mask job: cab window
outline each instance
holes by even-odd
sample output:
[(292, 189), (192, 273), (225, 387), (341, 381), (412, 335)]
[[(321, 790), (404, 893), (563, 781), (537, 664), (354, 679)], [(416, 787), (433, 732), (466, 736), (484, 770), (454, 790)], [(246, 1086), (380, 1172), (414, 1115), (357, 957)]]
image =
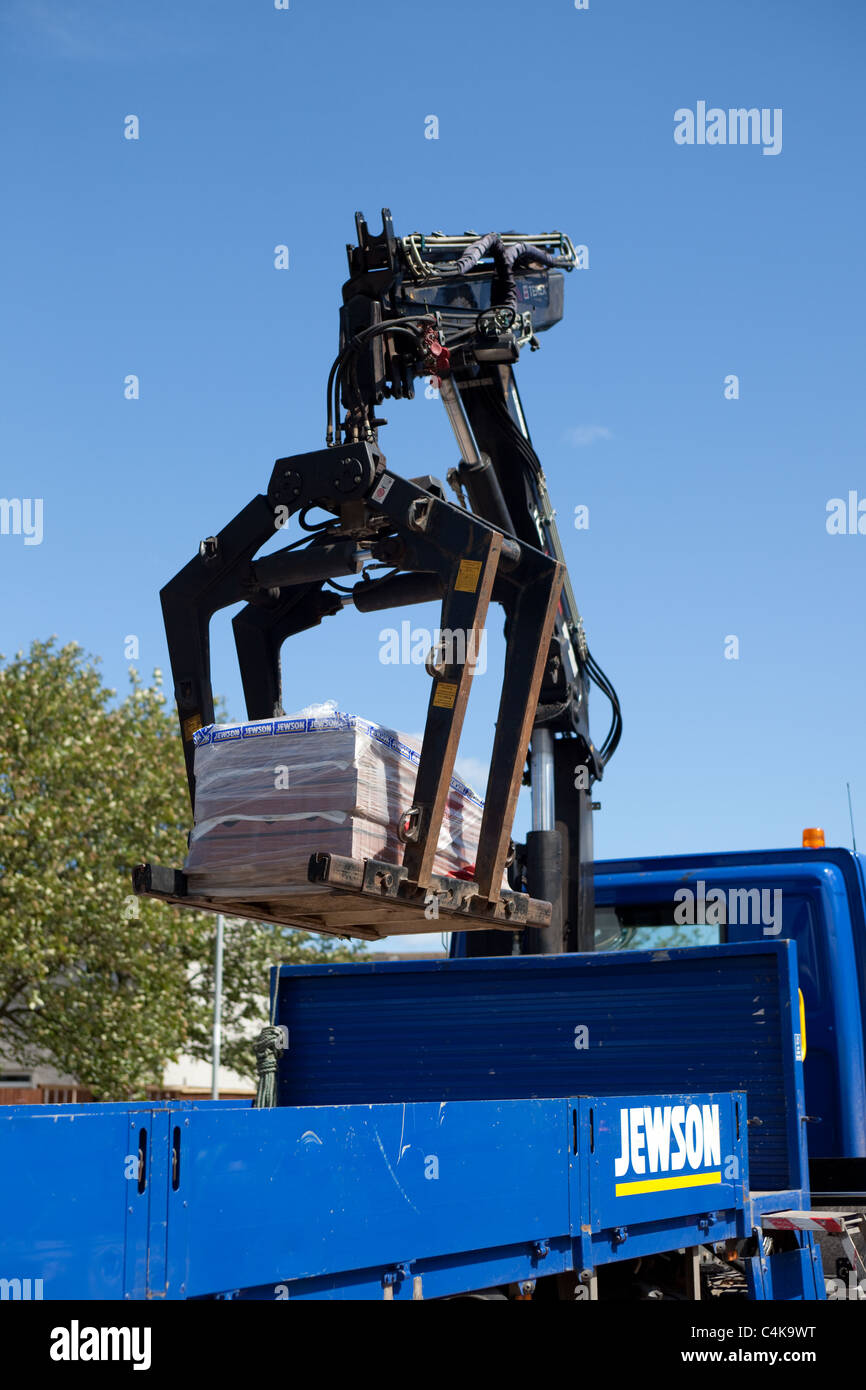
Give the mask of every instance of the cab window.
[(718, 945), (726, 939), (724, 925), (704, 923), (681, 925), (674, 921), (674, 903), (635, 904), (595, 905), (595, 951), (631, 950), (651, 950), (685, 947)]

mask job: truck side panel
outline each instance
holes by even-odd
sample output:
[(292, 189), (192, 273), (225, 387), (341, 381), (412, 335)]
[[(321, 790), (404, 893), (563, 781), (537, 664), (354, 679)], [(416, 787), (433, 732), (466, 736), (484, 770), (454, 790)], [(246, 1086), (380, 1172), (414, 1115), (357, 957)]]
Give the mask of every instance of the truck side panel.
[(279, 1066), (278, 1093), (281, 1106), (549, 1096), (573, 1094), (612, 1095), (718, 1089), (748, 1092), (751, 1183), (754, 1189), (801, 1189), (807, 1170), (802, 1104), (802, 1068), (795, 1036), (799, 1030), (795, 948), (791, 942), (758, 941), (717, 948), (669, 951), (317, 966), (282, 966), (278, 978), (277, 1021), (289, 1028), (290, 1046)]

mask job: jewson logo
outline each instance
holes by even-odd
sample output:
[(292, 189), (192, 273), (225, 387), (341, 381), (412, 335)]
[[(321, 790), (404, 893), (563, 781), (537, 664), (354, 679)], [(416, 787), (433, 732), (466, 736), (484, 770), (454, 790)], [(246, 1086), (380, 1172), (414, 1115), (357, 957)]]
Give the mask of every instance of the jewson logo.
[(0, 535), (23, 535), (25, 545), (40, 545), (43, 539), (43, 498), (0, 498)]
[(722, 1183), (719, 1104), (692, 1104), (687, 1107), (683, 1105), (620, 1107), (621, 1152), (614, 1165), (616, 1179), (632, 1175), (667, 1174), (671, 1176), (652, 1178), (636, 1175), (634, 1180), (616, 1183), (616, 1197)]
[(151, 1365), (151, 1343), (152, 1331), (150, 1327), (110, 1327), (80, 1326), (78, 1320), (73, 1319), (69, 1327), (55, 1327), (51, 1333), (50, 1358), (56, 1361), (124, 1361), (133, 1363), (133, 1371), (148, 1370)]
[(42, 1300), (44, 1296), (43, 1289), (43, 1279), (17, 1278), (0, 1278), (0, 1301), (12, 1300), (21, 1301)]
[(475, 675), (483, 675), (487, 667), (487, 629), (454, 630), (446, 629), (429, 630), (411, 627), (409, 620), (401, 622), (400, 631), (392, 627), (379, 632), (379, 660), (381, 664), (424, 665), (436, 673), (453, 666), (471, 665)]
[(764, 935), (777, 936), (782, 930), (782, 889), (711, 889), (707, 892), (705, 880), (698, 880), (695, 890), (684, 886), (674, 892), (675, 907), (673, 916), (676, 925), (761, 925)]
[(776, 108), (707, 108), (707, 103), (702, 100), (697, 102), (695, 112), (688, 108), (678, 108), (674, 114), (674, 142), (680, 145), (761, 145), (763, 155), (778, 155), (782, 149), (782, 108)]

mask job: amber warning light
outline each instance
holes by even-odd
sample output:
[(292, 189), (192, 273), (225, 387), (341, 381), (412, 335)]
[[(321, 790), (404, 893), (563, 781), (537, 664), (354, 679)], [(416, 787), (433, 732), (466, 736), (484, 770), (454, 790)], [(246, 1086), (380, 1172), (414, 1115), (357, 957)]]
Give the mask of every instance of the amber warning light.
[(825, 842), (824, 829), (817, 827), (812, 827), (803, 829), (802, 842), (804, 848), (820, 848), (825, 846)]

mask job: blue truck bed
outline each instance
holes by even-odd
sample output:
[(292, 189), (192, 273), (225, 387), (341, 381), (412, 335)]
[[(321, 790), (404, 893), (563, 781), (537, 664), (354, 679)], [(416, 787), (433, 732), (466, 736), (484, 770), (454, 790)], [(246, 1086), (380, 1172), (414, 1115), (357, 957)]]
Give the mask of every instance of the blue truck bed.
[[(262, 1111), (237, 1102), (5, 1108), (0, 1113), (0, 1288), (2, 1297), (179, 1298), (430, 1298), (577, 1271), (589, 1289), (596, 1269), (617, 1261), (751, 1235), (766, 1212), (808, 1206), (802, 1133), (802, 1070), (797, 1050), (795, 949), (788, 942), (754, 943), (741, 948), (658, 953), (658, 957), (559, 957), (282, 968), (276, 978), (278, 1019), (290, 1029), (277, 1107)], [(753, 1262), (750, 1287), (769, 1297), (771, 1264), (783, 1296), (823, 1298), (820, 1258), (805, 1234), (783, 1256)]]
[(748, 1096), (750, 1178), (755, 1189), (804, 1191), (808, 1185), (805, 1132), (801, 1121), (803, 1084), (794, 943), (767, 940), (720, 947), (637, 952), (280, 967), (275, 1021), (289, 1028), (290, 1044), (277, 1073), (279, 1105), (629, 1094), (703, 1090), (745, 1091)]

